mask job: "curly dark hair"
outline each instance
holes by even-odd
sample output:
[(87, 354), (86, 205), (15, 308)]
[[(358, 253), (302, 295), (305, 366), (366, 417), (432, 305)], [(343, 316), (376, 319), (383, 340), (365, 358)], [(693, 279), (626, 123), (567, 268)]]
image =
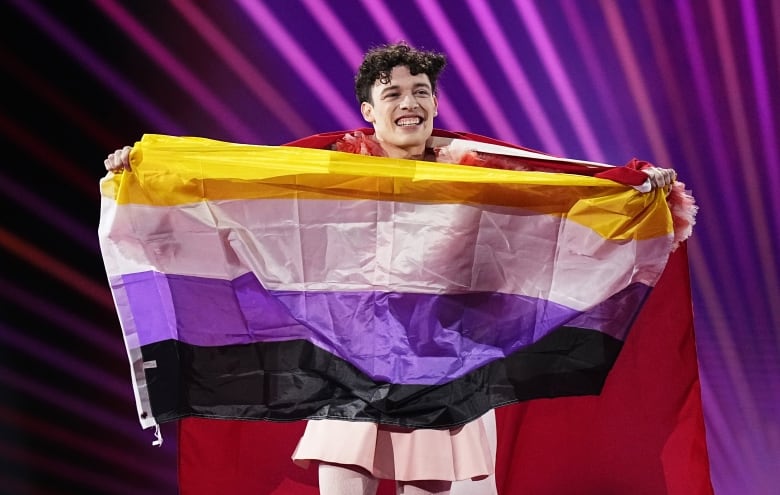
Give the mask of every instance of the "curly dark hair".
[(397, 66), (407, 66), (413, 76), (422, 73), (428, 76), (435, 94), (437, 79), (447, 63), (446, 56), (438, 52), (417, 50), (402, 41), (398, 43), (384, 45), (373, 48), (367, 52), (355, 78), (355, 93), (359, 103), (365, 102), (372, 103), (371, 90), (377, 80), (384, 84), (389, 83), (392, 70)]

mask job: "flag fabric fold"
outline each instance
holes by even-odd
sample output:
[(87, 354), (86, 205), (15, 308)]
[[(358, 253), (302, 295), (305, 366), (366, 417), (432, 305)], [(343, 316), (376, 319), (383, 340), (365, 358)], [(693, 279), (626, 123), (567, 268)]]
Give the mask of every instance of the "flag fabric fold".
[(673, 243), (673, 222), (663, 191), (644, 192), (601, 178), (559, 173), (504, 170), (364, 156), (314, 149), (244, 145), (197, 138), (146, 135), (132, 150), (132, 172), (107, 176), (101, 184), (100, 244), (131, 363), (140, 423), (145, 427), (190, 416), (289, 421), (308, 418), (350, 419), (414, 427), (450, 427), (464, 423), (497, 406), (536, 398), (598, 394), (645, 299), (666, 265)]
[[(687, 254), (684, 243), (671, 257), (663, 273), (630, 330), (630, 334), (599, 395), (530, 400), (496, 409), (498, 441), (495, 479), (499, 494), (559, 495), (563, 493), (627, 493), (643, 495), (712, 495), (695, 344)], [(302, 469), (288, 459), (302, 434), (306, 422), (228, 421), (190, 417), (178, 422), (178, 480), (181, 495), (228, 493), (239, 495), (318, 495), (317, 469)], [(381, 480), (378, 495), (395, 494), (394, 482)]]

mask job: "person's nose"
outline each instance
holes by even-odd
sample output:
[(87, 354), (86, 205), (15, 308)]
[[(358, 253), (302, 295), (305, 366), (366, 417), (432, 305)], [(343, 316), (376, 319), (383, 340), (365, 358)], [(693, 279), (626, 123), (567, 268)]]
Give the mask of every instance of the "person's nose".
[(419, 106), (416, 98), (411, 94), (406, 94), (401, 101), (400, 108), (406, 110), (415, 109)]

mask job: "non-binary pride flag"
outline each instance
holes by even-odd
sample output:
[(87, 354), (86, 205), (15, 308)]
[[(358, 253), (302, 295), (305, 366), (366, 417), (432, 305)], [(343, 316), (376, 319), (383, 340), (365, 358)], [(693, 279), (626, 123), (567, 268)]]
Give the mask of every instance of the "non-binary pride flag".
[(132, 171), (103, 178), (100, 244), (131, 363), (139, 417), (143, 428), (189, 416), (217, 418), (288, 420), (326, 417), (419, 427), (449, 427), (464, 423), (497, 406), (535, 398), (598, 394), (643, 301), (660, 276), (672, 249), (672, 218), (662, 190), (645, 193), (605, 179), (567, 174), (504, 170), (364, 156), (325, 150), (235, 144), (205, 139), (146, 135), (131, 152)]

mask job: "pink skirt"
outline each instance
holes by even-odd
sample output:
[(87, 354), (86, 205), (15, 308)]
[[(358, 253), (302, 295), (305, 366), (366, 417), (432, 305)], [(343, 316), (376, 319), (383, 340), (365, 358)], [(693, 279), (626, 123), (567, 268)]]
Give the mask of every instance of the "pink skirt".
[(495, 465), (487, 428), (494, 428), (493, 423), (486, 425), (484, 417), (453, 429), (413, 429), (381, 425), (375, 423), (334, 420), (310, 420), (292, 456), (294, 463), (306, 468), (312, 460), (359, 467), (367, 471), (377, 478), (404, 481), (427, 480), (451, 480), (480, 479), (493, 474)]

